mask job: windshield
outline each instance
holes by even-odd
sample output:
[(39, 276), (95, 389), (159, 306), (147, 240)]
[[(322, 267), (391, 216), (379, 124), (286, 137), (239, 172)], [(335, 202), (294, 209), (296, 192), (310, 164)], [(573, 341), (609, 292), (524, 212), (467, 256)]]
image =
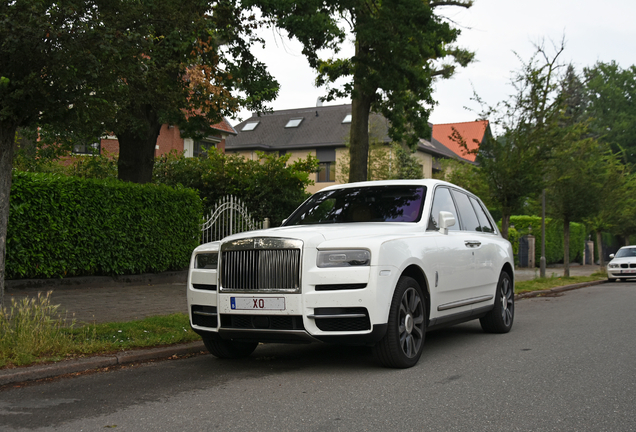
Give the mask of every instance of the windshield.
[(632, 257), (636, 257), (636, 248), (622, 248), (616, 253), (615, 257), (618, 258)]
[(420, 220), (426, 191), (424, 186), (398, 185), (394, 186), (375, 186), (351, 188), (347, 188), (316, 193), (292, 214), (285, 223), (284, 226), (295, 225), (363, 222), (416, 222)]

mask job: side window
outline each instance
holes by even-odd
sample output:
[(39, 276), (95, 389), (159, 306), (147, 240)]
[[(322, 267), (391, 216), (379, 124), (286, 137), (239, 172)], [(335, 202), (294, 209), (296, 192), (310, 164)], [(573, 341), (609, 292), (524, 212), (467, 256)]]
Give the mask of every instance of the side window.
[(457, 205), (461, 219), (464, 230), (469, 231), (481, 231), (481, 226), (474, 209), (469, 200), (469, 197), (465, 194), (459, 191), (453, 190), (452, 193)]
[(428, 230), (439, 230), (438, 219), (439, 211), (446, 211), (452, 213), (457, 221), (455, 225), (449, 227), (449, 231), (454, 231), (459, 230), (459, 221), (454, 203), (448, 188), (438, 187), (435, 191), (433, 201), (431, 214), (429, 219)]
[(491, 223), (484, 210), (478, 201), (470, 196), (470, 200), (476, 212), (479, 219), (479, 223), (481, 227), (480, 231), (491, 233), (495, 232), (495, 231)]

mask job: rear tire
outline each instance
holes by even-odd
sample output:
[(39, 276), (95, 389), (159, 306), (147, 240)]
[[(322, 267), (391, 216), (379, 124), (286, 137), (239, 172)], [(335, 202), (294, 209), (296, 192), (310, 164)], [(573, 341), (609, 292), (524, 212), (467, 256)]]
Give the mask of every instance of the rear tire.
[(229, 358), (233, 358), (233, 359), (246, 357), (253, 353), (259, 342), (248, 342), (229, 340), (223, 340), (221, 339), (217, 340), (204, 338), (203, 341), (205, 346), (210, 353), (216, 357), (222, 359)]
[(481, 326), (484, 331), (490, 333), (506, 333), (510, 331), (514, 320), (514, 289), (512, 281), (507, 272), (502, 271), (496, 289), (494, 306), (492, 310), (485, 316), (479, 319)]
[(386, 334), (373, 348), (374, 354), (382, 366), (394, 368), (408, 368), (414, 366), (418, 361), (422, 353), (425, 336), (427, 319), (425, 301), (422, 290), (417, 281), (409, 277), (403, 277), (399, 279), (391, 304)]

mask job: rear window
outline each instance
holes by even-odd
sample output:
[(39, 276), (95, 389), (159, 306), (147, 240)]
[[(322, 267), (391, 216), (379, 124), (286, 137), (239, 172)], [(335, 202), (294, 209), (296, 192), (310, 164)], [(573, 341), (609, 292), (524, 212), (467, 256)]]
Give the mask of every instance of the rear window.
[(366, 222), (416, 222), (420, 220), (426, 191), (425, 186), (395, 186), (376, 186), (353, 188), (347, 188), (316, 193), (292, 214), (285, 222), (284, 226), (297, 225)]

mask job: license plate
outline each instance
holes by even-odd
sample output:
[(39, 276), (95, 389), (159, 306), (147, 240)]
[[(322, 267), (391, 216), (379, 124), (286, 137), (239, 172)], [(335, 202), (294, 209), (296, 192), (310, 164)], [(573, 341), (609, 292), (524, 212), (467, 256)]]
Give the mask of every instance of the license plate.
[(285, 310), (285, 297), (268, 297), (264, 298), (258, 297), (231, 297), (231, 310)]
[(636, 269), (631, 269), (629, 270), (623, 270), (622, 272), (623, 274), (628, 273), (636, 273)]

